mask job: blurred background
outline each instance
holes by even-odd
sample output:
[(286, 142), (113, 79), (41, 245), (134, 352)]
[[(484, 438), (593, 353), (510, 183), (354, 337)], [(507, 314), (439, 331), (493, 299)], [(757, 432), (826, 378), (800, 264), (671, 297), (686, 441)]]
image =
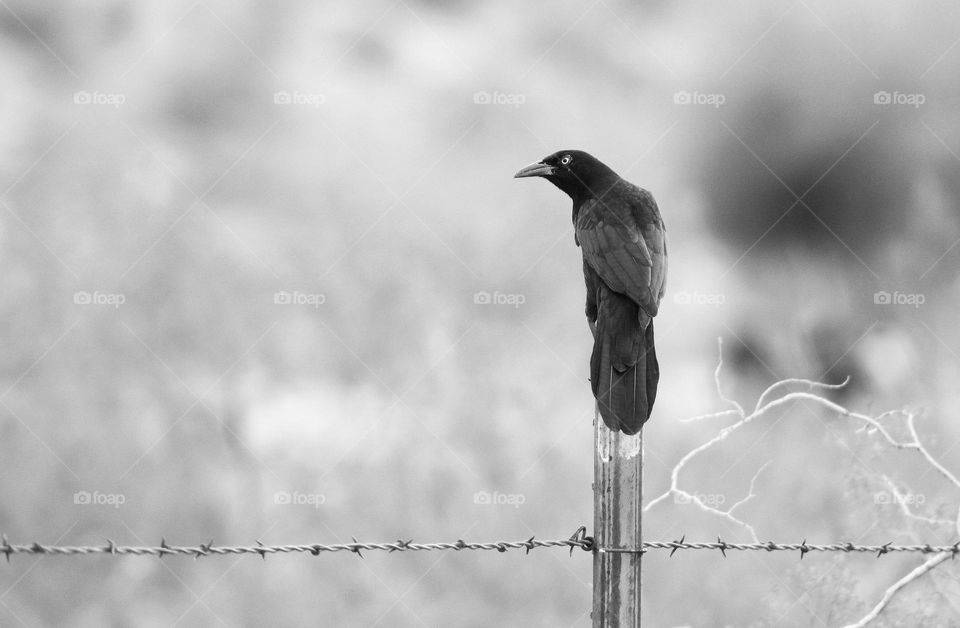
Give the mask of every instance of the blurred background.
[[(12, 542), (158, 544), (336, 543), (360, 540), (476, 541), (566, 538), (582, 523), (592, 528), (592, 400), (587, 379), (591, 339), (583, 314), (584, 290), (567, 197), (544, 181), (510, 179), (517, 169), (563, 147), (587, 150), (657, 197), (669, 233), (670, 275), (657, 326), (662, 376), (657, 406), (645, 433), (647, 499), (666, 491), (672, 465), (734, 419), (682, 420), (726, 408), (713, 381), (722, 337), (724, 393), (750, 409), (766, 386), (789, 376), (850, 384), (830, 398), (862, 413), (913, 407), (924, 443), (958, 473), (960, 243), (960, 5), (944, 2), (539, 2), (268, 3), (251, 0), (48, 2), (4, 0), (0, 4), (0, 322), (0, 528)], [(538, 550), (529, 554), (468, 552), (179, 559), (15, 557), (0, 569), (0, 626), (590, 626), (591, 560), (584, 552)], [(751, 424), (683, 470), (680, 485), (724, 509), (755, 492), (736, 512), (764, 541), (953, 543), (951, 527), (905, 518), (885, 476), (928, 518), (956, 516), (957, 493), (913, 453), (892, 450), (850, 421), (803, 402)], [(833, 626), (860, 618), (919, 558), (741, 553), (651, 553), (645, 558), (644, 618), (649, 626)], [(897, 598), (878, 625), (943, 626), (959, 614), (960, 570), (949, 562)], [(745, 528), (670, 498), (645, 515), (646, 538), (751, 541)]]

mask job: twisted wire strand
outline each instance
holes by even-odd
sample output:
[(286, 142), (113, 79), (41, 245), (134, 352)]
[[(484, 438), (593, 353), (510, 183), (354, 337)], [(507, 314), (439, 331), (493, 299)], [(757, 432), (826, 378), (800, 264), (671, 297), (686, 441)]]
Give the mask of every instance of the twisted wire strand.
[(165, 540), (158, 546), (130, 546), (120, 545), (108, 540), (107, 545), (91, 546), (68, 546), (46, 545), (36, 542), (29, 544), (12, 544), (4, 542), (0, 547), (0, 554), (5, 554), (9, 562), (10, 555), (23, 554), (71, 556), (101, 554), (117, 555), (156, 556), (178, 555), (196, 557), (247, 554), (257, 554), (265, 558), (268, 554), (307, 553), (318, 555), (322, 552), (352, 552), (361, 556), (364, 551), (395, 551), (482, 550), (503, 552), (519, 549), (531, 550), (540, 547), (586, 548), (583, 540), (543, 540), (532, 538), (525, 541), (468, 542), (461, 540), (454, 542), (416, 543), (411, 540), (379, 543), (355, 541), (351, 543), (319, 544), (264, 545), (258, 541), (257, 545), (237, 546), (217, 546), (211, 542), (195, 546), (180, 546), (167, 544)]
[(375, 543), (358, 541), (354, 538), (352, 543), (265, 545), (257, 540), (256, 545), (236, 546), (216, 546), (213, 541), (195, 546), (169, 545), (164, 538), (158, 546), (133, 546), (119, 545), (110, 540), (104, 545), (69, 546), (47, 545), (36, 542), (29, 544), (10, 544), (4, 534), (0, 546), (0, 554), (4, 554), (8, 563), (12, 554), (39, 555), (74, 556), (101, 554), (114, 555), (154, 556), (161, 557), (171, 555), (200, 557), (248, 554), (256, 554), (265, 559), (269, 554), (308, 553), (317, 556), (324, 552), (352, 552), (363, 558), (363, 551), (425, 551), (464, 550), (504, 552), (523, 549), (528, 554), (534, 548), (568, 548), (571, 554), (576, 547), (589, 552), (642, 554), (650, 550), (670, 550), (671, 557), (677, 550), (718, 550), (726, 557), (726, 550), (741, 551), (799, 551), (801, 560), (807, 552), (847, 552), (874, 553), (879, 557), (891, 552), (949, 553), (953, 559), (960, 553), (960, 541), (951, 545), (912, 544), (896, 545), (891, 542), (881, 545), (860, 545), (852, 543), (808, 544), (805, 539), (802, 543), (730, 543), (718, 538), (716, 542), (687, 542), (683, 536), (680, 540), (644, 542), (641, 549), (596, 546), (594, 538), (586, 535), (586, 526), (581, 526), (567, 539), (542, 540), (531, 537), (524, 541), (469, 542), (462, 540), (451, 542), (415, 543), (412, 539)]
[[(799, 551), (801, 560), (808, 552), (849, 552), (872, 553), (879, 557), (891, 552), (914, 552), (927, 554), (940, 553), (949, 553), (953, 559), (960, 553), (960, 541), (951, 545), (911, 544), (896, 545), (891, 542), (880, 545), (864, 545), (851, 543), (811, 544), (804, 541), (800, 543), (778, 543), (771, 541), (756, 543), (730, 543), (718, 538), (716, 542), (686, 542), (683, 538), (679, 541), (659, 542), (644, 542), (640, 553), (653, 549), (670, 550), (671, 557), (678, 549), (689, 550), (718, 550), (726, 557), (726, 550), (745, 551)], [(600, 547), (597, 551), (606, 552), (637, 553), (638, 550), (627, 548), (608, 548)]]

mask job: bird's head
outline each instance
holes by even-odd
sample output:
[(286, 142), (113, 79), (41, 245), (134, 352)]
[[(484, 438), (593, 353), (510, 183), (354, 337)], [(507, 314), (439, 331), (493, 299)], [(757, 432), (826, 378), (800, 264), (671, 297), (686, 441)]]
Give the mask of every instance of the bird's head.
[(619, 178), (613, 170), (588, 153), (578, 150), (563, 150), (552, 154), (535, 163), (526, 166), (515, 174), (513, 178), (536, 177), (543, 177), (555, 185), (575, 200), (591, 196), (603, 196)]

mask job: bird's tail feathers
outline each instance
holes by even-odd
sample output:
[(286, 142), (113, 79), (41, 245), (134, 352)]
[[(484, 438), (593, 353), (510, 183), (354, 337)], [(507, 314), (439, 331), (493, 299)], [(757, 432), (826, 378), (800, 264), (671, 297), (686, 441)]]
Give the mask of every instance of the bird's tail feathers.
[(609, 429), (621, 431), (629, 435), (636, 434), (648, 419), (654, 403), (659, 379), (659, 368), (655, 351), (652, 319), (641, 312), (635, 302), (623, 295), (603, 288), (598, 312), (596, 337), (591, 362), (591, 383), (601, 416)]

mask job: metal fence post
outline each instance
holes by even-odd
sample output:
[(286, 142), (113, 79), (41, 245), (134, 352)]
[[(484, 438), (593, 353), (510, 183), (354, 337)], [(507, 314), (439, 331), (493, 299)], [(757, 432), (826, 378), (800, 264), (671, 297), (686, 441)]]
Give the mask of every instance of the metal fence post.
[(632, 436), (610, 431), (597, 414), (595, 418), (594, 483), (594, 532), (595, 546), (593, 560), (593, 599), (592, 620), (594, 628), (640, 627), (641, 595), (641, 553), (598, 552), (596, 547), (630, 549), (642, 547), (641, 523), (642, 513), (642, 433)]

